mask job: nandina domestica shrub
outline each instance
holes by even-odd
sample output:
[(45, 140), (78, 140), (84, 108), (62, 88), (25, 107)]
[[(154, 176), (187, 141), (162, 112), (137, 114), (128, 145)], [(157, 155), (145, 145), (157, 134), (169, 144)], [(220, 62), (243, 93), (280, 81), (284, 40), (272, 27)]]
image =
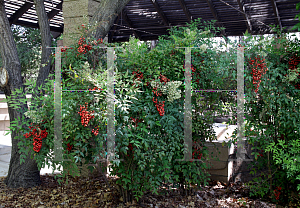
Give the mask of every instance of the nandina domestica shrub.
[(255, 156), (253, 174), (261, 173), (255, 179), (248, 184), (251, 189), (251, 195), (265, 197), (269, 195), (273, 198), (274, 202), (285, 205), (294, 200), (292, 196), (300, 190), (300, 169), (299, 156), (300, 149), (299, 142), (300, 134), (299, 109), (300, 101), (298, 85), (300, 77), (298, 73), (299, 67), (298, 56), (296, 51), (299, 51), (299, 40), (290, 38), (286, 34), (282, 34), (277, 37), (267, 37), (261, 38), (248, 37), (245, 52), (247, 63), (245, 70), (245, 96), (246, 100), (245, 107), (246, 129), (245, 134), (250, 144), (254, 145), (252, 154)]
[[(199, 187), (202, 183), (207, 184), (208, 177), (207, 166), (204, 161), (208, 154), (204, 144), (206, 139), (211, 140), (216, 138), (212, 127), (214, 111), (223, 114), (221, 103), (232, 103), (236, 100), (231, 93), (192, 92), (193, 122), (192, 130), (193, 144), (191, 155), (196, 160), (179, 161), (184, 158), (185, 149), (184, 134), (184, 110), (185, 100), (184, 95), (185, 85), (184, 69), (185, 49), (176, 47), (186, 47), (199, 46), (192, 52), (192, 90), (203, 89), (237, 89), (233, 81), (237, 78), (234, 70), (236, 66), (234, 53), (227, 59), (227, 54), (214, 48), (215, 41), (211, 39), (218, 30), (212, 23), (201, 24), (200, 20), (192, 22), (187, 28), (175, 28), (170, 31), (170, 36), (161, 37), (156, 49), (150, 50), (146, 43), (139, 43), (133, 38), (121, 48), (115, 49), (116, 68), (115, 73), (115, 155), (117, 160), (111, 162), (112, 174), (119, 176), (118, 184), (120, 185), (125, 202), (134, 198), (138, 199), (147, 191), (152, 191), (156, 193), (160, 186), (164, 184), (180, 187), (183, 194), (187, 194), (190, 185), (195, 184)], [(107, 102), (106, 97), (107, 89), (106, 82), (107, 78), (106, 63), (104, 49), (98, 48), (98, 43), (91, 46), (95, 42), (84, 36), (74, 46), (63, 50), (62, 71), (63, 84), (62, 101), (62, 145), (64, 149), (63, 157), (72, 161), (53, 161), (53, 164), (64, 165), (63, 175), (67, 175), (66, 170), (70, 170), (71, 175), (77, 175), (78, 167), (73, 164), (80, 163), (84, 158), (86, 163), (95, 162), (99, 159), (105, 158), (107, 133)], [(41, 125), (40, 129), (47, 129), (48, 134), (46, 139), (42, 143), (41, 150), (34, 155), (39, 167), (53, 159), (54, 137), (54, 105), (53, 100), (54, 94), (52, 85), (43, 107), (35, 110), (47, 118), (47, 123)], [(27, 129), (22, 129), (26, 134)], [(86, 89), (93, 91), (88, 93)]]
[[(233, 69), (232, 64), (222, 62), (226, 67), (219, 67), (216, 57), (225, 58), (211, 47), (214, 42), (206, 38), (213, 34), (208, 31), (204, 31), (199, 22), (195, 21), (190, 27), (170, 31), (171, 35), (160, 39), (158, 45), (150, 52), (145, 43), (138, 44), (138, 40), (132, 39), (121, 49), (116, 50), (120, 71), (129, 69), (135, 77), (136, 85), (140, 87), (143, 93), (137, 95), (138, 100), (133, 102), (130, 109), (130, 114), (134, 119), (143, 122), (135, 122), (132, 126), (116, 129), (116, 150), (117, 154), (122, 161), (112, 163), (113, 174), (121, 178), (116, 182), (121, 186), (124, 200), (130, 200), (133, 194), (137, 199), (147, 190), (157, 191), (160, 185), (165, 184), (180, 187), (183, 194), (186, 194), (190, 184), (206, 184), (208, 175), (206, 171), (207, 167), (203, 160), (203, 154), (207, 157), (208, 153), (204, 144), (206, 138), (212, 139), (216, 138), (212, 129), (212, 113), (203, 106), (200, 100), (206, 97), (207, 105), (219, 104), (219, 94), (192, 93), (193, 113), (193, 141), (199, 146), (194, 146), (192, 157), (199, 161), (180, 161), (184, 156), (184, 94), (184, 66), (185, 51), (175, 47), (196, 45), (200, 46), (192, 57), (192, 69), (193, 75), (192, 79), (199, 82), (192, 83), (193, 89), (211, 89), (224, 86), (227, 82), (217, 75), (222, 74), (224, 78), (235, 77), (228, 71)], [(134, 157), (129, 156), (126, 149), (130, 141), (132, 145)], [(208, 114), (210, 118), (204, 117)]]

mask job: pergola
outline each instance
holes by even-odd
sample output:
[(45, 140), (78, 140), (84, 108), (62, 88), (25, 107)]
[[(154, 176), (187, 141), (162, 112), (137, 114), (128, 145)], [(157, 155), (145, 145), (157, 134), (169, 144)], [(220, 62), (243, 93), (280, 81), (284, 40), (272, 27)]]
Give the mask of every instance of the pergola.
[[(272, 33), (270, 25), (276, 25), (285, 32), (290, 29), (299, 21), (294, 19), (296, 14), (300, 12), (296, 10), (296, 5), (300, 0), (132, 0), (126, 6), (116, 19), (114, 24), (111, 28), (108, 37), (109, 42), (116, 42), (127, 41), (132, 34), (141, 40), (156, 40), (160, 36), (168, 33), (166, 30), (174, 26), (182, 26), (194, 19), (200, 18), (205, 21), (216, 20), (216, 26), (226, 27), (219, 36), (241, 36), (246, 30), (253, 35), (258, 34), (267, 34)], [(37, 17), (33, 0), (5, 0), (5, 4), (6, 10), (10, 23), (29, 27), (38, 28)], [(62, 8), (63, 0), (45, 0), (45, 5), (49, 20), (52, 34), (56, 38), (64, 31), (64, 21)]]

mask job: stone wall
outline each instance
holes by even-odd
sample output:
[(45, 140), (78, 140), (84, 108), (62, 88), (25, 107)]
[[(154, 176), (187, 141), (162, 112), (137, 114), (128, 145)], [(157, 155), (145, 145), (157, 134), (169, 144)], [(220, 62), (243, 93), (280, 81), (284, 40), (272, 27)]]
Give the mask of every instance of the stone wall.
[[(249, 174), (252, 170), (252, 162), (258, 163), (257, 162), (251, 153), (255, 150), (251, 150), (254, 145), (249, 144), (245, 140), (245, 151), (246, 149), (245, 157), (246, 161), (238, 161), (236, 155), (236, 148), (232, 145), (230, 148), (226, 145), (222, 146), (222, 141), (215, 141), (213, 142), (206, 142), (205, 145), (210, 155), (205, 163), (210, 165), (211, 168), (207, 170), (211, 175), (210, 179), (214, 180), (221, 181), (225, 183), (235, 182), (239, 181), (244, 182), (248, 182), (259, 176), (263, 172), (267, 172), (267, 167), (262, 170), (257, 170), (256, 175)], [(253, 161), (248, 161), (251, 160)]]
[(77, 38), (77, 41), (80, 36), (80, 32), (79, 28), (82, 24), (86, 24), (88, 23), (95, 12), (101, 0), (64, 0), (63, 2), (63, 6), (64, 28), (64, 46), (70, 46), (70, 45), (75, 43)]

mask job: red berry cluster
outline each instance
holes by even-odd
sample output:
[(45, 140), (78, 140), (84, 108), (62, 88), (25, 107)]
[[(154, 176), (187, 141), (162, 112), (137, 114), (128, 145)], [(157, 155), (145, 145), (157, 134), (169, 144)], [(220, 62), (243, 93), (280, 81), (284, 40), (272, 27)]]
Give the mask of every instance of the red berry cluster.
[(89, 44), (84, 43), (86, 42), (84, 37), (81, 37), (78, 42), (79, 47), (78, 48), (78, 52), (81, 53), (85, 54), (87, 51), (88, 49), (88, 51), (92, 49), (92, 46)]
[[(160, 116), (163, 116), (165, 112), (164, 107), (165, 103), (164, 105), (165, 101), (157, 101), (157, 99), (156, 97), (156, 101), (154, 97), (153, 98), (153, 103), (155, 103), (155, 105), (158, 111)], [(162, 96), (162, 93), (157, 91), (157, 88), (153, 88), (152, 93), (153, 91), (155, 97), (156, 94), (157, 97), (159, 96)]]
[[(90, 43), (85, 43), (87, 42), (84, 37), (81, 37), (78, 42), (79, 47), (77, 48), (79, 49), (77, 49), (80, 54), (86, 54), (88, 50), (89, 51), (93, 49), (92, 43), (88, 42)], [(98, 41), (93, 42), (95, 45), (103, 43), (103, 40), (101, 39), (96, 40)]]
[[(62, 47), (61, 52), (64, 53), (68, 51), (68, 49), (73, 49), (72, 46), (71, 48), (63, 48)], [(67, 58), (67, 55), (64, 56)], [(55, 58), (55, 53), (54, 56)]]
[[(289, 69), (294, 70), (296, 70), (297, 73), (297, 66), (300, 64), (300, 57), (297, 57), (295, 54), (294, 56), (290, 58), (289, 63)], [(299, 82), (295, 84), (295, 88), (298, 89), (300, 89), (300, 84)], [(300, 78), (299, 75), (300, 77), (300, 72), (298, 72), (299, 76), (297, 77)]]
[(194, 52), (194, 55), (201, 56), (201, 54), (196, 52)]
[(67, 150), (70, 152), (72, 150), (73, 146), (72, 144), (71, 146), (69, 142), (67, 145)]
[[(194, 74), (196, 71), (195, 66), (194, 68), (193, 64), (191, 64), (192, 76), (194, 76)], [(196, 81), (199, 85), (199, 78), (198, 79), (197, 77)], [(198, 72), (197, 75), (198, 77), (200, 76)], [(183, 65), (184, 70), (185, 69), (185, 65)], [(204, 61), (203, 59), (202, 62)], [(195, 54), (195, 53), (194, 52), (194, 54)], [(199, 56), (199, 55), (198, 54), (198, 56)], [(184, 73), (184, 72), (183, 71), (183, 73)]]
[(63, 48), (62, 47), (61, 52), (66, 52), (68, 48)]
[(92, 88), (94, 89), (88, 89), (92, 91), (97, 90), (102, 90), (96, 87)]
[(298, 57), (295, 55), (291, 57), (289, 61), (289, 69), (293, 70), (297, 69), (297, 67), (300, 62), (300, 57)]
[(135, 74), (136, 79), (138, 80), (142, 80), (144, 77), (142, 72), (139, 72), (139, 69), (137, 72), (135, 71), (132, 72), (133, 76)]
[(81, 117), (81, 121), (82, 125), (86, 127), (88, 124), (90, 119), (94, 118), (94, 116), (90, 116), (92, 115), (89, 113), (94, 113), (94, 111), (90, 112), (86, 110), (87, 108), (87, 102), (86, 104), (85, 102), (86, 106), (81, 106), (80, 104), (80, 111), (77, 113), (79, 113)]
[(261, 150), (259, 154), (260, 157), (263, 157), (263, 150)]
[(158, 105), (156, 100), (156, 102), (156, 106), (159, 113), (161, 117), (162, 116), (163, 116), (165, 112), (164, 109), (165, 101), (159, 102), (161, 101), (159, 101)]
[(47, 137), (48, 133), (45, 128), (45, 130), (40, 130), (42, 129), (38, 128), (38, 132), (37, 134), (37, 129), (32, 126), (32, 124), (31, 122), (29, 129), (32, 131), (23, 135), (26, 138), (30, 138), (28, 137), (33, 136), (33, 147), (34, 145), (33, 149), (35, 152), (39, 152), (41, 148), (42, 144), (42, 139)]
[(282, 188), (281, 187), (277, 187), (274, 191), (274, 193), (276, 200), (279, 200), (279, 197), (281, 193), (280, 191)]
[(169, 79), (165, 76), (160, 74), (159, 78), (161, 83), (164, 83), (164, 85), (171, 80)]
[[(139, 69), (138, 71), (134, 71), (133, 70), (132, 75), (135, 75), (135, 79), (133, 80), (136, 80), (141, 81), (144, 77), (143, 72), (139, 72)], [(133, 86), (136, 84), (134, 83), (131, 85)]]
[[(157, 98), (153, 97), (153, 103), (155, 103), (155, 105), (161, 117), (162, 116), (163, 116), (165, 112), (164, 108), (165, 104), (164, 105), (165, 101), (157, 101)], [(164, 85), (171, 80), (169, 79), (165, 76), (160, 74), (159, 78), (161, 83), (164, 83)], [(162, 93), (157, 90), (157, 87), (154, 87), (152, 91), (155, 94), (153, 95), (158, 97), (163, 95), (162, 94)]]
[[(200, 150), (201, 149), (196, 146), (196, 141), (193, 141), (193, 148), (194, 146), (192, 154), (192, 159), (201, 159), (202, 158), (202, 154)], [(191, 159), (190, 162), (193, 162)]]
[(131, 117), (132, 121), (134, 122), (136, 127), (137, 127), (138, 123), (142, 122), (143, 120), (142, 118), (141, 120), (136, 118)]
[(261, 59), (258, 55), (256, 58), (255, 56), (255, 60), (250, 58), (249, 63), (252, 67), (252, 72), (251, 72), (253, 79), (253, 85), (256, 85), (255, 93), (256, 92), (257, 94), (259, 86), (261, 82), (262, 75), (264, 75), (268, 69), (267, 70), (266, 63), (264, 63), (265, 59)]
[[(195, 71), (196, 73), (196, 70), (193, 65), (192, 63), (191, 65), (192, 74), (193, 76)], [(184, 70), (185, 69), (185, 65), (183, 65)]]
[(96, 129), (97, 128), (93, 129), (92, 128), (92, 132), (96, 137), (99, 133), (99, 127)]
[[(132, 143), (129, 143), (128, 147), (130, 150), (131, 151), (127, 152), (127, 156), (129, 157), (129, 152), (132, 153), (133, 153), (133, 147)], [(134, 154), (132, 154), (133, 160), (134, 158)]]

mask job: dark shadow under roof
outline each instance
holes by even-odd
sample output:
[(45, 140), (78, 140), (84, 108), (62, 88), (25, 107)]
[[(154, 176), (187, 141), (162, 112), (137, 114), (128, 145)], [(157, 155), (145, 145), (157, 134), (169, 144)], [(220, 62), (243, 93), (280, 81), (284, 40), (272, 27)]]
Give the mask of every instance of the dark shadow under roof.
[[(183, 26), (192, 19), (200, 18), (205, 21), (216, 20), (216, 26), (221, 26), (227, 28), (218, 35), (231, 36), (241, 36), (247, 29), (250, 34), (267, 34), (272, 33), (270, 25), (277, 25), (287, 31), (299, 22), (293, 18), (300, 12), (296, 10), (296, 5), (300, 0), (202, 0), (132, 0), (126, 6), (116, 19), (108, 35), (110, 42), (128, 41), (130, 35), (134, 35), (141, 40), (155, 40), (161, 35), (167, 34), (167, 29), (176, 26)], [(38, 28), (37, 17), (33, 0), (5, 0), (5, 4), (7, 15), (11, 24), (19, 25)], [(55, 38), (59, 36), (63, 31), (63, 23), (62, 0), (45, 0), (45, 5), (49, 20), (52, 33)]]

